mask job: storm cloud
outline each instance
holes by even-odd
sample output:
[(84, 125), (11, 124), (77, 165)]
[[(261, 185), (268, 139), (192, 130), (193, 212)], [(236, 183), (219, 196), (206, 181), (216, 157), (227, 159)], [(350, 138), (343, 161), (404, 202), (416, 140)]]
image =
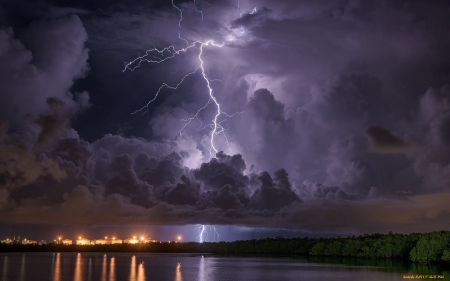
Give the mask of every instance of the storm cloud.
[[(10, 3), (0, 4), (0, 15), (14, 14), (18, 17), (2, 16), (0, 34), (0, 126), (0, 223), (31, 223), (118, 224), (146, 223), (152, 225), (212, 224), (292, 228), (310, 231), (342, 233), (432, 231), (448, 227), (450, 172), (450, 69), (449, 4), (443, 2), (399, 1), (240, 1), (239, 13), (233, 1), (197, 1), (198, 8), (203, 10), (203, 20), (190, 1), (176, 1), (184, 16), (180, 26), (179, 12), (167, 1), (131, 1), (128, 6), (117, 1), (88, 4), (85, 0), (72, 5), (57, 0), (24, 9)], [(151, 101), (163, 83), (175, 85), (198, 66), (199, 48), (193, 48), (163, 63), (143, 64), (132, 72), (123, 65), (151, 49), (173, 45), (176, 50), (185, 47), (187, 42), (213, 39), (224, 47), (204, 46), (202, 57), (211, 88), (224, 114), (219, 121), (225, 133), (215, 136), (215, 150), (211, 148), (211, 121), (217, 112), (210, 98), (206, 83), (200, 71), (186, 77), (177, 89), (163, 88), (154, 102), (137, 114), (131, 114)]]

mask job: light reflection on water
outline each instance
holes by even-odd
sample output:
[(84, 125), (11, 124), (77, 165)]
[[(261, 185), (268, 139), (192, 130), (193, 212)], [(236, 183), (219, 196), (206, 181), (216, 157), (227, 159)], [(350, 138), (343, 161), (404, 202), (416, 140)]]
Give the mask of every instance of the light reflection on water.
[(83, 281), (82, 277), (83, 273), (82, 272), (81, 255), (79, 252), (76, 257), (75, 270), (74, 276), (73, 280), (76, 281)]
[(200, 281), (204, 281), (206, 280), (205, 277), (205, 267), (204, 263), (205, 263), (203, 254), (200, 259), (199, 266), (198, 280)]
[(92, 281), (92, 258), (89, 258), (88, 273), (88, 281)]
[(54, 265), (53, 274), (53, 281), (60, 281), (61, 272), (59, 271), (61, 270), (60, 267), (61, 267), (60, 262), (61, 257), (60, 253), (56, 253), (56, 261)]
[(139, 264), (138, 269), (137, 281), (145, 281), (146, 279), (145, 275), (144, 266), (143, 264)]
[(198, 268), (199, 266), (198, 276), (197, 280), (202, 281), (208, 281), (214, 279), (214, 277), (212, 273), (212, 269), (214, 266), (214, 259), (208, 258), (206, 258), (202, 255), (203, 256), (199, 257), (199, 263)]
[(102, 270), (101, 279), (103, 281), (107, 281), (107, 256), (105, 253), (103, 256), (102, 266)]
[(130, 275), (129, 278), (130, 281), (136, 281), (136, 256), (133, 255), (131, 259)]
[(367, 281), (390, 280), (403, 280), (403, 274), (411, 273), (444, 274), (444, 280), (449, 280), (450, 272), (437, 267), (417, 268), (413, 266), (403, 266), (392, 264), (380, 264), (368, 266), (352, 264), (309, 262), (303, 259), (224, 257), (189, 255), (164, 255), (136, 253), (111, 253), (105, 254), (91, 253), (0, 253), (0, 281), (35, 281), (39, 280), (66, 281), (138, 281), (164, 280), (187, 281), (253, 280), (264, 281), (287, 280), (319, 280), (323, 281), (338, 280), (363, 280)]
[[(131, 259), (129, 281), (144, 281), (146, 280), (145, 273), (144, 265), (141, 261), (138, 266), (136, 263), (136, 257), (134, 254)], [(136, 273), (137, 270), (137, 275)]]
[(20, 281), (25, 281), (25, 255), (23, 255), (22, 258), (21, 266), (20, 275)]
[(176, 267), (175, 277), (174, 281), (181, 281), (183, 280), (181, 270), (181, 263), (178, 263)]
[(116, 280), (115, 275), (115, 259), (113, 256), (110, 260), (110, 266), (109, 281), (114, 281)]
[(4, 258), (3, 270), (2, 275), (2, 280), (7, 281), (8, 271), (8, 258), (6, 255)]

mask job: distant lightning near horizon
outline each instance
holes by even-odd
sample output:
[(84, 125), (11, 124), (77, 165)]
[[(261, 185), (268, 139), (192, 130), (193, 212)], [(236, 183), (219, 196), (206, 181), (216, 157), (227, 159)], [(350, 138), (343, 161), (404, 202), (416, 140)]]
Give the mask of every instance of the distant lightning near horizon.
[[(161, 91), (165, 88), (173, 90), (177, 90), (180, 85), (190, 76), (200, 71), (202, 77), (206, 84), (208, 90), (209, 98), (206, 104), (202, 107), (191, 117), (180, 121), (185, 122), (179, 133), (181, 137), (185, 128), (195, 119), (199, 121), (200, 125), (197, 130), (203, 130), (209, 127), (211, 130), (201, 142), (203, 144), (209, 137), (210, 141), (209, 150), (210, 160), (218, 151), (215, 142), (215, 137), (221, 134), (224, 136), (225, 144), (229, 145), (227, 137), (225, 133), (228, 129), (221, 124), (228, 119), (219, 120), (222, 115), (230, 118), (244, 112), (237, 112), (233, 114), (227, 114), (221, 110), (221, 105), (214, 94), (211, 82), (221, 80), (215, 79), (210, 79), (205, 72), (203, 56), (203, 47), (211, 47), (222, 48), (225, 43), (217, 44), (212, 40), (203, 41), (194, 41), (190, 42), (181, 36), (179, 31), (178, 38), (186, 43), (188, 46), (177, 50), (173, 45), (160, 49), (155, 47), (146, 51), (143, 56), (138, 55), (138, 57), (131, 61), (126, 63), (123, 72), (127, 70), (133, 71), (140, 66), (142, 62), (159, 64), (174, 58), (191, 49), (199, 49), (198, 60), (199, 64), (190, 72), (184, 75), (182, 79), (175, 85), (170, 85), (166, 83), (162, 83), (152, 99), (145, 105), (132, 113), (147, 112), (151, 103), (157, 99)], [(214, 239), (220, 237), (217, 230), (214, 226), (200, 225), (197, 227), (199, 243), (202, 243), (209, 232), (213, 233)], [(214, 104), (216, 108), (215, 114), (211, 124), (203, 125), (198, 115), (211, 104)], [(180, 15), (180, 19), (178, 24), (181, 29), (183, 18), (183, 11), (171, 0), (173, 7), (179, 11)], [(197, 9), (197, 5), (196, 0), (194, 0), (194, 7), (195, 11), (201, 14), (202, 22), (204, 14), (202, 10)], [(237, 9), (239, 16), (256, 13), (256, 8), (250, 13), (245, 12), (241, 13), (239, 9), (239, 1)]]
[(198, 235), (197, 237), (199, 241), (199, 243), (203, 243), (205, 240), (205, 238), (208, 238), (210, 234), (213, 236), (214, 241), (217, 241), (220, 237), (220, 236), (216, 227), (215, 226), (205, 225), (198, 225), (196, 228)]

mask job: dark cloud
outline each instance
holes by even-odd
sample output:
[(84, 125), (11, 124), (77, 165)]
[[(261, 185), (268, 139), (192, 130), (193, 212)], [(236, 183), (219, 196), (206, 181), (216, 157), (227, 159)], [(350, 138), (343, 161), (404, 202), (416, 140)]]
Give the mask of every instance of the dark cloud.
[(47, 103), (53, 113), (47, 114), (42, 114), (33, 121), (40, 127), (40, 131), (35, 144), (37, 149), (40, 150), (45, 149), (52, 145), (59, 138), (65, 133), (68, 127), (70, 121), (70, 117), (67, 113), (65, 109), (65, 103), (57, 98), (48, 98)]
[(115, 194), (119, 194), (127, 197), (131, 199), (131, 203), (147, 207), (154, 205), (153, 186), (139, 179), (136, 174), (133, 168), (133, 159), (128, 155), (124, 154), (114, 158), (110, 165), (110, 167), (115, 176), (106, 183), (105, 193), (106, 195)]
[[(65, 173), (65, 177), (61, 178), (39, 171), (39, 179), (31, 179), (20, 184), (21, 193), (13, 192), (8, 197), (9, 189), (1, 189), (1, 209), (3, 222), (42, 223), (67, 223), (68, 217), (72, 223), (91, 224), (128, 224), (148, 222), (159, 224), (207, 223), (214, 224), (236, 224), (252, 226), (292, 227), (311, 231), (362, 232), (381, 230), (415, 231), (419, 228), (418, 223), (430, 230), (437, 229), (429, 221), (445, 223), (443, 219), (449, 211), (441, 201), (443, 194), (414, 196), (404, 201), (396, 199), (377, 199), (363, 200), (345, 192), (338, 187), (328, 187), (315, 183), (305, 183), (305, 188), (301, 194), (308, 201), (302, 202), (299, 195), (293, 191), (292, 184), (286, 171), (282, 169), (275, 171), (273, 176), (266, 172), (251, 174), (247, 177), (242, 174), (246, 166), (240, 155), (229, 156), (221, 153), (203, 165), (210, 165), (210, 169), (193, 170), (193, 174), (201, 170), (232, 175), (239, 178), (247, 178), (245, 185), (238, 189), (227, 183), (215, 190), (202, 190), (203, 178), (196, 180), (184, 174), (174, 185), (169, 182), (155, 187), (138, 178), (136, 171), (147, 165), (148, 158), (140, 154), (134, 158), (127, 154), (118, 155), (110, 159), (108, 173), (114, 176), (107, 182), (97, 179), (93, 173), (96, 163), (96, 158), (91, 144), (75, 139), (62, 139), (48, 156), (48, 161), (52, 161)], [(25, 190), (29, 188), (37, 188), (45, 183), (50, 187), (37, 196), (26, 196)], [(397, 215), (386, 221), (385, 215), (380, 213), (380, 207), (387, 208)], [(250, 202), (243, 202), (239, 197), (242, 190), (249, 194)], [(166, 156), (152, 160), (156, 163), (166, 161)], [(59, 201), (49, 201), (50, 198), (59, 194)], [(169, 155), (168, 158), (179, 160), (179, 156)], [(418, 208), (406, 208), (411, 204), (416, 204)], [(34, 163), (42, 168), (47, 167), (42, 163)], [(22, 158), (19, 166), (23, 165), (26, 159)], [(338, 217), (347, 217), (344, 223)], [(171, 173), (164, 169), (161, 173)], [(341, 203), (328, 203), (336, 200)], [(359, 203), (344, 203), (355, 201)]]
[(236, 194), (232, 192), (232, 186), (228, 184), (222, 187), (217, 193), (214, 203), (219, 207), (226, 210), (231, 209), (237, 209), (243, 206), (242, 202), (239, 199), (236, 195)]
[(382, 153), (407, 153), (416, 152), (422, 149), (421, 147), (416, 144), (403, 140), (402, 138), (392, 133), (387, 129), (381, 126), (377, 125), (371, 125), (365, 129), (365, 133), (369, 140), (370, 144), (370, 148), (371, 152)]
[(291, 189), (287, 173), (283, 170), (279, 170), (275, 172), (275, 176), (273, 179), (268, 172), (264, 172), (257, 178), (260, 182), (260, 188), (255, 191), (251, 198), (251, 204), (255, 209), (262, 210), (277, 210), (284, 206), (288, 205), (294, 202), (302, 202), (296, 193)]
[(240, 17), (236, 19), (231, 22), (231, 27), (233, 28), (244, 27), (252, 27), (256, 25), (260, 22), (267, 20), (268, 17), (272, 10), (265, 7), (257, 8), (256, 6), (253, 11), (249, 12), (241, 12)]
[(44, 177), (48, 176), (56, 180), (60, 180), (66, 177), (65, 171), (61, 169), (57, 162), (53, 159), (44, 154), (35, 154), (32, 147), (31, 147), (26, 143), (14, 141), (9, 135), (5, 135), (5, 133), (8, 129), (8, 123), (4, 121), (2, 125), (3, 137), (0, 146), (1, 155), (0, 158), (0, 170), (1, 186), (2, 190), (10, 191), (32, 183), (41, 177)]
[(52, 156), (59, 158), (63, 161), (71, 162), (75, 166), (80, 168), (86, 171), (92, 172), (93, 168), (93, 164), (92, 157), (94, 153), (91, 144), (85, 141), (75, 138), (66, 138), (61, 140), (52, 152)]
[(218, 157), (213, 159), (207, 163), (202, 163), (201, 167), (193, 172), (195, 178), (203, 183), (206, 190), (217, 190), (227, 184), (231, 185), (236, 190), (241, 187), (246, 186), (248, 182), (248, 178), (242, 174), (246, 166), (241, 155), (228, 156), (223, 154), (223, 152), (219, 152), (217, 155)]
[(348, 194), (343, 190), (337, 186), (325, 186), (317, 182), (305, 181), (301, 189), (302, 193), (305, 198), (312, 199), (319, 199), (317, 198), (325, 199), (334, 200), (336, 199), (347, 200), (358, 199), (354, 194)]
[[(200, 168), (193, 171), (194, 178), (202, 183), (203, 190), (214, 191), (207, 196), (226, 196), (228, 188), (233, 192), (233, 197), (239, 198), (239, 204), (248, 205), (250, 201), (249, 196), (252, 191), (249, 187), (249, 177), (243, 174), (246, 167), (246, 165), (240, 154), (230, 156), (226, 155), (222, 152), (218, 152), (217, 157), (206, 163), (202, 163)], [(234, 198), (225, 199), (234, 201)]]
[(139, 175), (140, 178), (156, 186), (162, 185), (167, 182), (172, 184), (176, 183), (182, 174), (187, 172), (187, 170), (182, 164), (183, 157), (177, 153), (171, 153), (171, 154), (161, 159), (151, 159), (147, 160), (147, 163), (139, 163), (143, 166), (136, 166), (136, 168), (140, 168), (144, 167), (144, 169)]
[[(35, 144), (16, 144), (7, 133), (6, 125), (3, 125), (2, 136), (3, 141), (2, 150), (5, 157), (2, 161), (2, 205), (31, 214), (25, 211), (37, 206), (45, 208), (52, 206), (60, 206), (62, 213), (71, 214), (72, 222), (89, 224), (104, 222), (132, 214), (140, 216), (151, 216), (159, 214), (158, 222), (166, 224), (178, 224), (193, 223), (207, 212), (211, 212), (202, 220), (213, 223), (223, 223), (233, 218), (272, 216), (282, 207), (302, 201), (294, 192), (287, 173), (283, 170), (275, 171), (273, 179), (267, 172), (250, 175), (254, 180), (250, 183), (249, 177), (243, 174), (246, 169), (246, 165), (241, 155), (230, 156), (220, 152), (208, 162), (202, 164), (200, 168), (191, 170), (181, 164), (188, 153), (173, 153), (160, 157), (151, 157), (142, 151), (136, 155), (131, 147), (129, 153), (114, 154), (114, 148), (109, 151), (99, 147), (100, 143), (92, 144), (76, 138), (62, 138), (44, 152), (40, 152)], [(124, 138), (114, 138), (104, 143), (108, 147), (121, 147)], [(43, 222), (50, 218), (44, 212), (32, 215), (36, 220)], [(89, 211), (100, 212), (95, 218), (81, 218)], [(50, 104), (61, 106), (62, 102), (50, 100)], [(60, 217), (51, 216), (51, 220), (59, 221)], [(140, 140), (142, 147), (150, 144)], [(19, 147), (20, 157), (13, 147)], [(115, 152), (124, 152), (123, 148)], [(21, 222), (29, 222), (23, 220), (16, 217)], [(77, 208), (86, 209), (82, 211)]]
[(179, 178), (182, 181), (174, 186), (166, 186), (162, 187), (160, 193), (159, 198), (164, 201), (170, 204), (179, 205), (193, 205), (197, 203), (198, 197), (200, 193), (200, 188), (199, 184), (195, 182), (190, 180), (187, 176), (183, 175)]
[[(47, 99), (59, 100), (65, 103), (68, 110), (85, 107), (89, 100), (87, 92), (78, 95), (81, 106), (74, 100), (73, 95), (69, 92), (75, 80), (84, 77), (89, 68), (87, 63), (88, 55), (88, 50), (85, 46), (87, 34), (79, 17), (73, 16), (52, 20), (44, 20), (31, 23), (29, 27), (16, 36), (12, 28), (0, 28), (0, 43), (2, 47), (0, 53), (0, 78), (2, 85), (2, 93), (0, 100), (2, 107), (0, 118), (9, 120), (14, 128), (23, 127), (23, 116), (27, 114), (37, 115), (47, 112)], [(45, 123), (42, 119), (40, 123)]]
[(418, 230), (426, 232), (443, 228), (437, 225), (448, 223), (447, 215), (449, 211), (448, 206), (445, 206), (445, 201), (448, 197), (448, 193), (444, 194), (437, 194), (413, 196), (405, 200), (392, 199), (388, 199), (340, 201), (322, 201), (320, 205), (316, 202), (308, 202), (290, 207), (279, 214), (277, 218), (282, 221), (281, 215), (284, 214), (284, 220), (293, 224), (297, 223), (307, 229), (315, 231), (329, 231), (329, 229), (334, 229), (344, 233), (371, 233), (392, 231), (402, 233), (409, 233), (418, 231)]

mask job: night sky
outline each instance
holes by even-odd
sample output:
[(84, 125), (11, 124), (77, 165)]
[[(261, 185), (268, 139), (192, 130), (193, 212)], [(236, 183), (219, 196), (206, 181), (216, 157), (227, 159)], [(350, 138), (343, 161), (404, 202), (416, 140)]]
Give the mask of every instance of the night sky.
[[(217, 226), (223, 240), (259, 238), (267, 236), (324, 236), (395, 232), (408, 233), (450, 229), (450, 3), (446, 1), (348, 0), (343, 1), (244, 0), (236, 1), (213, 0), (173, 1), (183, 14), (169, 1), (59, 0), (49, 1), (1, 0), (0, 8), (0, 239), (20, 235), (38, 239), (49, 239), (56, 236), (75, 237), (81, 234), (97, 238), (113, 233), (124, 238), (138, 232), (163, 240), (172, 240), (181, 233), (186, 241), (197, 240), (195, 227), (200, 224)], [(150, 49), (172, 46), (178, 51), (195, 41), (204, 42), (211, 40), (223, 47), (203, 46), (204, 69), (222, 111), (236, 116), (218, 118), (226, 133), (215, 136), (214, 144), (219, 153), (210, 156), (210, 125), (218, 109), (211, 103), (183, 129), (185, 119), (193, 117), (209, 100), (207, 84), (200, 71), (186, 77), (176, 90), (163, 88), (154, 102), (138, 114), (131, 114), (151, 101), (163, 83), (173, 86), (199, 66), (199, 45), (161, 63), (142, 63), (133, 72), (125, 65)]]

